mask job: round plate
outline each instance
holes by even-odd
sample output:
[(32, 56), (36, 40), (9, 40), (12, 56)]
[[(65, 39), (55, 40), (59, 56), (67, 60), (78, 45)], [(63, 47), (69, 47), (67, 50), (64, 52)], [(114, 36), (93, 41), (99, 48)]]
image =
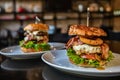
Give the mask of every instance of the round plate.
[[(0, 52), (2, 55), (15, 59), (25, 59), (38, 58), (40, 57), (42, 53), (49, 52), (49, 51), (33, 52), (29, 53), (25, 53), (21, 51), (20, 46), (16, 45), (18, 46), (13, 46), (2, 49)], [(65, 48), (65, 44), (63, 43), (51, 42), (49, 43), (51, 47), (51, 51), (52, 50), (62, 49)]]
[(105, 68), (105, 70), (99, 70), (95, 68), (89, 68), (81, 67), (74, 65), (70, 63), (67, 55), (66, 54), (66, 50), (58, 50), (54, 51), (48, 52), (42, 55), (42, 60), (47, 64), (59, 70), (74, 74), (77, 74), (91, 76), (98, 76), (102, 77), (109, 76), (116, 76), (120, 75), (120, 54), (113, 53), (113, 54), (115, 57), (112, 61), (108, 63), (108, 64)]

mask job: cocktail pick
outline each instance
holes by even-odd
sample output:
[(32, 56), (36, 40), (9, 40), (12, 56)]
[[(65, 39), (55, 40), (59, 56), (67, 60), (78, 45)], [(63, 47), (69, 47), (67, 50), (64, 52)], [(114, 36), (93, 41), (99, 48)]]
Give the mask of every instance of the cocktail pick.
[(89, 8), (87, 8), (87, 27), (89, 27), (89, 23), (90, 15)]
[(41, 21), (38, 17), (37, 15), (35, 18), (35, 24), (37, 24)]

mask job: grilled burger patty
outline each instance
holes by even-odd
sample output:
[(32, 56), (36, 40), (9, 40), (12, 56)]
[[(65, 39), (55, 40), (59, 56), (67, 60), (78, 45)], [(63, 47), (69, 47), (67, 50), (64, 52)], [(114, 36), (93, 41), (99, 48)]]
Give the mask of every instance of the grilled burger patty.
[(48, 37), (48, 33), (46, 32), (41, 31), (37, 31), (29, 32), (31, 31), (26, 31), (24, 35), (27, 36), (23, 39), (26, 41), (34, 40), (38, 41), (45, 40), (45, 42)]

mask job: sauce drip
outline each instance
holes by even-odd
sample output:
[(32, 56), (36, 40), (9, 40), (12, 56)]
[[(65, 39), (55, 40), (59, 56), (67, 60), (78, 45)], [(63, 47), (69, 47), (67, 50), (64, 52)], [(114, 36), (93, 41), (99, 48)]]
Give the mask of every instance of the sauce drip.
[(103, 67), (99, 67), (96, 69), (101, 70), (105, 70), (105, 68)]

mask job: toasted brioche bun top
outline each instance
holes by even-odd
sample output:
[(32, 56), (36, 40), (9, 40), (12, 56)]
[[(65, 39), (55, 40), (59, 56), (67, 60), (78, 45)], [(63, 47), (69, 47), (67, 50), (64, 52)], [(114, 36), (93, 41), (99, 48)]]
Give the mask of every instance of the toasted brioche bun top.
[(24, 29), (25, 31), (29, 30), (30, 31), (48, 31), (49, 28), (48, 25), (40, 23), (34, 24), (36, 23), (31, 23), (33, 24), (28, 24)]
[(74, 35), (87, 36), (99, 36), (97, 37), (102, 36), (107, 36), (106, 32), (102, 29), (98, 27), (89, 27), (82, 25), (71, 25), (69, 29), (68, 35), (69, 34), (70, 35)]

